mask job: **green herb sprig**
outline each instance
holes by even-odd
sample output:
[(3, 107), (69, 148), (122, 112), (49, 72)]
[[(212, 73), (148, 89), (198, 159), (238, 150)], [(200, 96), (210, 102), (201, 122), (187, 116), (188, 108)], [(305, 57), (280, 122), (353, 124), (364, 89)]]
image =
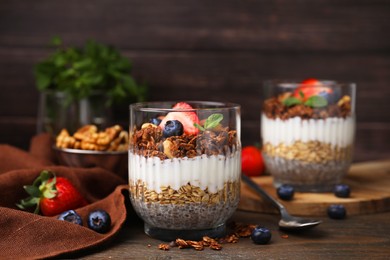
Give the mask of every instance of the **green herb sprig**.
[(39, 91), (54, 90), (65, 92), (73, 100), (79, 100), (87, 97), (94, 91), (102, 91), (109, 96), (108, 106), (116, 102), (144, 101), (147, 93), (147, 89), (146, 85), (137, 83), (134, 78), (130, 75), (132, 67), (130, 61), (121, 55), (119, 51), (113, 47), (101, 44), (90, 40), (81, 48), (63, 46), (62, 41), (59, 37), (52, 38), (52, 44), (56, 49), (50, 56), (38, 63), (35, 67), (35, 75), (36, 85)]
[(301, 98), (293, 97), (285, 98), (287, 99), (283, 100), (283, 104), (288, 107), (301, 104), (314, 108), (319, 108), (326, 107), (328, 104), (328, 102), (324, 97), (316, 95), (310, 97), (305, 101), (303, 102), (304, 95), (301, 90), (299, 93), (299, 94)]
[(194, 126), (198, 128), (199, 130), (203, 131), (215, 128), (223, 119), (223, 115), (219, 113), (218, 113), (210, 115), (208, 118), (207, 118), (202, 126), (196, 123), (194, 123)]

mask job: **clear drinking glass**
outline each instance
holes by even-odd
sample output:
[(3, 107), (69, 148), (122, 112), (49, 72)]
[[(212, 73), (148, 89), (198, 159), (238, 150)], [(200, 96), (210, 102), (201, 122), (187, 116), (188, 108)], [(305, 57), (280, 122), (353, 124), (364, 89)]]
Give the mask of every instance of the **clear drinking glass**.
[(107, 104), (109, 97), (106, 93), (99, 91), (95, 91), (85, 98), (80, 100), (72, 100), (68, 93), (51, 90), (42, 92), (40, 96), (38, 109), (37, 130), (38, 133), (46, 132), (55, 136), (64, 128), (71, 132), (75, 131), (82, 126), (89, 124), (93, 124), (101, 128), (108, 127), (111, 123), (111, 112)]
[(261, 118), (261, 134), (263, 146), (263, 156), (267, 168), (274, 179), (274, 185), (277, 187), (283, 184), (292, 185), (297, 191), (318, 192), (331, 191), (335, 184), (339, 184), (348, 171), (351, 163), (355, 131), (355, 97), (356, 87), (354, 83), (342, 83), (325, 80), (316, 81), (314, 80), (301, 83), (290, 81), (275, 81), (265, 81), (264, 88), (265, 99), (263, 103)]
[[(200, 102), (181, 102), (179, 106), (174, 102), (159, 102), (139, 103), (130, 105), (129, 174), (130, 198), (133, 206), (138, 215), (143, 219), (145, 233), (160, 240), (171, 241), (179, 238), (197, 240), (206, 235), (212, 237), (222, 237), (225, 232), (227, 219), (232, 216), (238, 205), (240, 189), (241, 155), (240, 130), (240, 107), (236, 104), (198, 101)], [(168, 132), (175, 119), (183, 125), (182, 132)]]

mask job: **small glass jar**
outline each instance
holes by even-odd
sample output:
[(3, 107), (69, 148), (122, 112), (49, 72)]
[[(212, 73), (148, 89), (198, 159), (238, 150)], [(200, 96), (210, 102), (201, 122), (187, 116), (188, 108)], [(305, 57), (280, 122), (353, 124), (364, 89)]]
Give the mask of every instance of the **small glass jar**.
[(111, 109), (107, 106), (109, 97), (104, 91), (94, 91), (87, 97), (80, 100), (73, 100), (71, 96), (64, 92), (52, 90), (47, 90), (40, 94), (38, 110), (37, 129), (37, 133), (45, 132), (55, 136), (64, 128), (70, 132), (74, 132), (79, 128), (88, 124), (93, 124), (101, 128), (109, 127), (111, 123)]
[(225, 233), (227, 219), (232, 216), (238, 206), (240, 193), (241, 152), (240, 133), (240, 106), (235, 104), (198, 101), (200, 102), (158, 102), (138, 103), (130, 106), (129, 172), (130, 199), (133, 206), (138, 215), (143, 219), (145, 233), (155, 238), (166, 241), (172, 241), (178, 238), (196, 240), (202, 239), (203, 236), (222, 237)]
[(333, 81), (311, 79), (300, 83), (289, 81), (268, 81), (264, 83), (265, 98), (263, 105), (261, 119), (261, 134), (263, 147), (262, 152), (267, 169), (274, 178), (274, 185), (277, 187), (283, 184), (292, 185), (297, 191), (314, 192), (322, 192), (331, 191), (342, 179), (348, 172), (352, 159), (352, 154), (355, 131), (355, 98), (356, 86), (352, 83), (340, 83)]

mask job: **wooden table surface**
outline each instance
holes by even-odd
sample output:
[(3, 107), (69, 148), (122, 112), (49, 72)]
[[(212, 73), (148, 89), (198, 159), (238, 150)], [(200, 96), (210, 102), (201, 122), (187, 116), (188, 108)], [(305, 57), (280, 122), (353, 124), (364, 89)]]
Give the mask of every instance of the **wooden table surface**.
[[(233, 221), (250, 224), (260, 224), (272, 230), (272, 239), (268, 245), (256, 245), (248, 238), (241, 238), (237, 244), (223, 244), (222, 251), (216, 251), (206, 248), (202, 251), (196, 251), (192, 249), (186, 249), (172, 248), (168, 251), (159, 250), (158, 245), (163, 242), (151, 238), (144, 234), (142, 222), (137, 218), (131, 217), (115, 239), (105, 246), (74, 255), (75, 258), (92, 259), (198, 259), (326, 259), (390, 259), (390, 212), (351, 216), (341, 220), (335, 220), (325, 217), (319, 218), (324, 222), (315, 228), (299, 233), (288, 233), (280, 231), (277, 226), (278, 216), (271, 214), (263, 214), (245, 211), (237, 211), (232, 218)], [(287, 233), (288, 237), (282, 236)]]

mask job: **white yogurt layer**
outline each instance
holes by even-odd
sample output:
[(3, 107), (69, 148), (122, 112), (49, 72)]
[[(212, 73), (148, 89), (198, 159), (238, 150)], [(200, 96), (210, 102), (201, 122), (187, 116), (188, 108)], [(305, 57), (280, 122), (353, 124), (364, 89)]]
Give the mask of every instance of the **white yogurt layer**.
[(241, 169), (241, 152), (236, 152), (231, 156), (227, 157), (220, 155), (207, 156), (207, 155), (198, 156), (193, 158), (177, 158), (161, 160), (159, 157), (152, 157), (148, 158), (129, 152), (129, 179), (131, 183), (141, 180), (145, 182), (149, 189), (154, 190), (161, 193), (160, 186), (169, 186), (177, 191), (182, 186), (190, 183), (194, 186), (198, 186), (204, 191), (207, 187), (209, 192), (214, 193), (224, 188), (224, 183), (231, 181), (239, 181)]
[(299, 117), (294, 117), (286, 120), (282, 120), (278, 118), (274, 119), (271, 119), (262, 114), (261, 123), (261, 132), (263, 143), (269, 143), (276, 146), (281, 143), (287, 145), (291, 145), (297, 141), (305, 142), (312, 141), (318, 141), (324, 143), (328, 143), (333, 146), (337, 146), (340, 148), (347, 147), (353, 143), (355, 131), (355, 119), (352, 117), (348, 117), (344, 118), (334, 117), (323, 119), (302, 119)]

